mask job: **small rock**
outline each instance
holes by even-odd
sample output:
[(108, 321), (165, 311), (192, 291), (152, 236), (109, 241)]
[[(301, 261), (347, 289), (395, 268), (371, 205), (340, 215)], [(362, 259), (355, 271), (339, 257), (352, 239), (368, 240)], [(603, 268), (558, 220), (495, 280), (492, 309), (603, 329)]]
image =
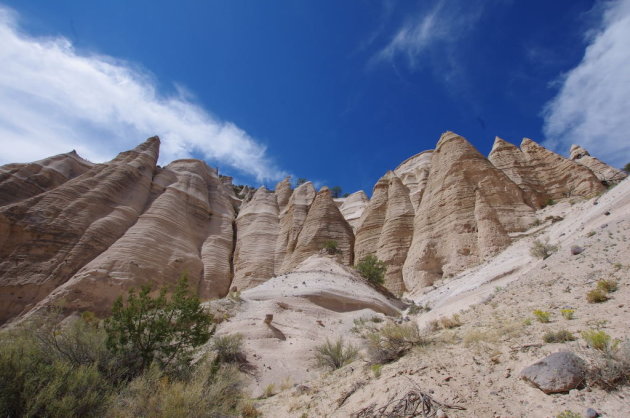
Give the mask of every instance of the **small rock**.
[(268, 325), (273, 321), (273, 314), (266, 314), (265, 317), (264, 323)]
[(610, 211), (606, 211), (605, 213), (604, 211), (604, 215), (609, 216), (610, 215)]
[(584, 250), (585, 249), (579, 246), (575, 245), (571, 247), (571, 254), (573, 255), (577, 255), (583, 252)]
[(600, 415), (597, 411), (592, 408), (588, 408), (585, 413), (585, 416), (588, 418), (595, 418), (600, 417)]
[(436, 418), (448, 418), (448, 417), (444, 411), (440, 409), (439, 408), (436, 412)]
[(572, 352), (558, 352), (552, 354), (537, 362), (525, 368), (521, 373), (521, 378), (541, 390), (546, 394), (567, 392), (576, 388), (585, 381), (586, 362)]
[(599, 227), (602, 229), (606, 228), (608, 225), (609, 224), (603, 224)]

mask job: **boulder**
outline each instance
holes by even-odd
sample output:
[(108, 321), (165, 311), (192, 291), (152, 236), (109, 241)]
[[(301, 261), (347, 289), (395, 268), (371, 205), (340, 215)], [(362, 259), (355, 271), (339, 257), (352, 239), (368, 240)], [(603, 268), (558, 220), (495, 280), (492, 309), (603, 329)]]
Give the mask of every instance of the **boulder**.
[(521, 373), (521, 378), (541, 390), (547, 394), (567, 392), (580, 386), (585, 381), (586, 367), (586, 362), (572, 352), (558, 352), (550, 355), (527, 367)]

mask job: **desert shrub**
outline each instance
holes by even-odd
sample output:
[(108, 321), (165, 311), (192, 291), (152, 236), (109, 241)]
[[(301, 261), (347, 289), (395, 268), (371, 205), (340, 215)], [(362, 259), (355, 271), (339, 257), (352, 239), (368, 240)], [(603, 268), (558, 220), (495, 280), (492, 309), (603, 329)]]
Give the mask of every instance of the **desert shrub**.
[(379, 378), (381, 375), (382, 368), (382, 364), (372, 364), (370, 367), (372, 372), (373, 372), (375, 378)]
[(29, 416), (53, 416), (74, 417), (100, 415), (104, 412), (106, 402), (113, 391), (113, 386), (100, 374), (96, 365), (75, 365), (64, 359), (59, 357), (57, 353), (45, 349), (28, 329), (4, 333), (0, 336), (0, 415), (6, 417)]
[(418, 326), (414, 323), (400, 325), (396, 324), (387, 324), (379, 330), (372, 333), (367, 336), (368, 348), (368, 353), (372, 362), (382, 364), (396, 360), (404, 355), (415, 346), (427, 343), (420, 334)]
[(459, 315), (455, 314), (451, 316), (453, 317), (447, 318), (449, 317), (444, 317), (439, 319), (439, 324), (442, 328), (446, 329), (450, 329), (458, 327), (462, 325)]
[(185, 274), (178, 282), (171, 297), (167, 298), (167, 287), (162, 288), (156, 297), (150, 296), (151, 288), (147, 285), (138, 290), (130, 289), (126, 302), (120, 296), (114, 303), (111, 316), (105, 322), (105, 329), (107, 333), (107, 347), (114, 353), (134, 358), (132, 375), (137, 375), (147, 368), (154, 360), (162, 368), (177, 365), (186, 365), (190, 363), (191, 350), (207, 341), (213, 333), (214, 328), (211, 329), (212, 315), (204, 311), (197, 297), (189, 294), (187, 281)]
[(605, 292), (600, 289), (594, 289), (587, 292), (586, 298), (589, 303), (602, 303), (608, 300), (609, 299)]
[(268, 398), (273, 396), (276, 392), (275, 384), (271, 383), (265, 387), (265, 388), (262, 395), (262, 398)]
[(603, 279), (598, 281), (596, 287), (597, 289), (607, 293), (615, 292), (618, 288), (618, 286), (617, 281), (609, 279)]
[(217, 369), (214, 364), (208, 361), (204, 361), (196, 369), (189, 380), (169, 380), (155, 363), (141, 375), (134, 379), (113, 401), (107, 415), (123, 418), (128, 418), (141, 416), (162, 418), (184, 416), (204, 417), (233, 416), (237, 414), (244, 398), (243, 393), (243, 382), (235, 365), (224, 365)]
[(617, 346), (619, 342), (618, 340), (612, 340), (611, 336), (602, 330), (592, 330), (583, 331), (581, 334), (588, 346), (594, 349), (599, 350), (603, 352), (612, 352)]
[(561, 309), (561, 314), (563, 317), (564, 318), (568, 320), (572, 320), (574, 318), (574, 314), (575, 310), (571, 309)]
[(327, 338), (326, 343), (315, 347), (314, 361), (316, 365), (321, 368), (327, 368), (332, 370), (336, 370), (353, 361), (358, 356), (358, 349), (351, 344), (345, 345), (341, 337), (334, 342), (330, 342)]
[(557, 415), (556, 418), (582, 418), (582, 415), (569, 410), (565, 410)]
[(384, 262), (379, 260), (376, 256), (370, 254), (362, 258), (355, 266), (358, 273), (369, 281), (373, 283), (380, 284), (384, 284), (384, 275), (386, 271), (386, 266)]
[(622, 385), (630, 383), (630, 341), (627, 340), (612, 352), (604, 352), (592, 362), (587, 374), (587, 380), (591, 385), (601, 387), (606, 390), (612, 390)]
[(548, 312), (537, 309), (533, 311), (533, 314), (539, 322), (544, 323), (549, 323), (550, 321), (550, 313)]
[(242, 350), (243, 335), (239, 333), (235, 334), (231, 334), (213, 337), (212, 345), (212, 349), (216, 351), (218, 361), (222, 363), (235, 363), (242, 362), (243, 357)]
[(243, 418), (257, 418), (262, 416), (262, 414), (258, 411), (256, 407), (253, 403), (249, 402), (246, 402), (241, 406), (240, 413)]
[(539, 240), (535, 240), (532, 244), (530, 250), (530, 254), (534, 257), (538, 258), (545, 259), (552, 255), (554, 253), (558, 251), (558, 247), (554, 245), (549, 244), (548, 239), (543, 242)]
[(561, 330), (553, 332), (551, 331), (546, 333), (543, 337), (543, 341), (547, 343), (560, 343), (572, 341), (576, 339), (574, 335), (570, 332), (566, 330)]
[(546, 200), (543, 206), (544, 207), (551, 206), (556, 204), (555, 200), (554, 200), (550, 198)]
[(323, 249), (329, 254), (335, 254), (339, 252), (338, 245), (337, 241), (333, 240), (326, 240), (323, 245)]

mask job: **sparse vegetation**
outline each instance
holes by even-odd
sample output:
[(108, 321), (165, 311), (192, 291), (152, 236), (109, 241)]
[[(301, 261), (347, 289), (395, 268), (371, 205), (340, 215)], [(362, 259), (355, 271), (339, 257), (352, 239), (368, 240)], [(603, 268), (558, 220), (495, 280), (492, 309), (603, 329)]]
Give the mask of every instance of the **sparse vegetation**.
[(543, 341), (547, 343), (560, 343), (572, 341), (576, 339), (574, 335), (570, 332), (566, 330), (561, 330), (553, 332), (551, 331), (546, 333), (543, 337)]
[(595, 231), (591, 231), (586, 234), (587, 237), (591, 237), (595, 235), (596, 233)]
[(296, 181), (296, 187), (297, 187), (309, 181), (305, 178), (298, 178)]
[(630, 163), (627, 163), (623, 168), (623, 169), (626, 173), (630, 173)]
[(556, 416), (556, 418), (582, 418), (582, 415), (569, 410), (565, 410)]
[(609, 353), (613, 351), (617, 346), (619, 342), (618, 340), (612, 340), (611, 336), (602, 330), (592, 330), (583, 331), (581, 334), (588, 346), (594, 349), (599, 350), (603, 352)]
[(594, 360), (591, 365), (587, 374), (587, 380), (591, 385), (601, 387), (606, 390), (613, 390), (622, 385), (630, 383), (630, 341), (626, 340), (622, 345), (617, 345), (613, 351), (602, 351), (601, 355)]
[(415, 346), (425, 344), (426, 340), (422, 337), (416, 324), (412, 323), (401, 325), (389, 323), (385, 325), (379, 330), (372, 333), (367, 336), (368, 344), (368, 353), (373, 363), (382, 364), (393, 361), (401, 357)]
[(264, 389), (262, 397), (264, 398), (268, 398), (274, 395), (275, 395), (276, 391), (275, 386), (273, 383), (269, 383)]
[(231, 334), (214, 337), (212, 344), (212, 348), (216, 353), (219, 362), (224, 363), (241, 363), (244, 359), (242, 352), (242, 344), (243, 336), (239, 333)]
[(558, 251), (558, 247), (554, 245), (549, 244), (548, 239), (543, 242), (539, 240), (535, 240), (532, 244), (530, 250), (530, 254), (534, 257), (538, 258), (545, 259), (552, 255), (554, 253)]
[(547, 199), (543, 206), (543, 208), (549, 206), (555, 205), (556, 204), (555, 200), (554, 200), (550, 198), (548, 199)]
[(337, 241), (333, 240), (326, 240), (323, 245), (323, 249), (329, 254), (335, 254), (339, 252), (338, 245)]
[(546, 311), (543, 311), (538, 309), (533, 311), (533, 314), (539, 322), (544, 323), (549, 323), (550, 321), (550, 313)]
[(571, 309), (561, 309), (561, 314), (565, 319), (570, 320), (574, 319), (574, 316), (575, 310)]
[(369, 281), (373, 283), (380, 284), (384, 284), (384, 275), (386, 271), (386, 267), (385, 263), (381, 261), (375, 256), (370, 254), (362, 258), (355, 266), (355, 268), (360, 275), (365, 278)]
[(605, 292), (600, 289), (593, 289), (588, 292), (586, 296), (588, 302), (591, 303), (601, 303), (605, 302), (609, 299)]
[(339, 186), (334, 186), (330, 188), (332, 198), (338, 198), (341, 196), (342, 192), (342, 188)]
[(439, 326), (444, 329), (450, 329), (458, 327), (462, 325), (459, 315), (455, 314), (450, 317), (451, 318), (445, 317), (443, 317), (438, 320)]
[(379, 378), (381, 376), (382, 364), (372, 364), (371, 367), (371, 369), (373, 373), (375, 378)]
[(596, 289), (597, 287), (597, 289), (607, 293), (615, 292), (618, 288), (618, 286), (617, 281), (609, 279), (602, 279), (597, 282)]
[(343, 339), (339, 338), (335, 342), (331, 342), (327, 339), (325, 343), (315, 348), (315, 353), (314, 357), (315, 363), (318, 367), (334, 370), (338, 369), (351, 362), (358, 356), (358, 349), (350, 344), (344, 344)]

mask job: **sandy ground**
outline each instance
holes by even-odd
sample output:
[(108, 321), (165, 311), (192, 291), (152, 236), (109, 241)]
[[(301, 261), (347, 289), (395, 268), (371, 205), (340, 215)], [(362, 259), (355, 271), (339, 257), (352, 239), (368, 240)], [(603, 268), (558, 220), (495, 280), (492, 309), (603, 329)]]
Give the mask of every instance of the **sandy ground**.
[[(523, 368), (553, 352), (571, 350), (590, 362), (601, 355), (586, 345), (579, 332), (590, 329), (602, 329), (613, 337), (623, 340), (630, 336), (630, 182), (626, 181), (595, 200), (568, 199), (537, 213), (542, 223), (516, 239), (513, 245), (493, 259), (464, 273), (440, 283), (427, 293), (408, 296), (420, 304), (431, 306), (431, 311), (409, 316), (410, 320), (425, 328), (429, 342), (395, 362), (383, 366), (380, 377), (376, 378), (364, 357), (334, 372), (317, 372), (310, 367), (301, 386), (298, 379), (275, 396), (257, 401), (258, 410), (271, 417), (315, 417), (324, 416), (345, 417), (371, 405), (381, 406), (404, 395), (411, 389), (423, 391), (439, 402), (467, 408), (463, 410), (443, 408), (449, 417), (554, 417), (565, 409), (584, 414), (589, 407), (608, 417), (630, 417), (630, 386), (611, 392), (588, 387), (565, 394), (547, 395), (521, 380), (518, 375)], [(318, 311), (335, 329), (327, 329), (327, 336), (342, 335), (358, 343), (350, 329), (351, 320), (370, 311), (338, 312)], [(605, 303), (593, 304), (587, 302), (585, 293), (594, 288), (599, 279), (617, 280), (620, 288)], [(545, 260), (534, 258), (528, 253), (534, 239), (546, 240), (559, 247), (557, 252)], [(462, 325), (452, 329), (428, 330), (432, 320), (458, 313)], [(547, 331), (570, 330), (578, 339), (565, 343), (544, 343), (542, 337)], [(551, 313), (551, 323), (539, 323), (532, 313), (536, 308)], [(574, 320), (562, 318), (560, 309), (575, 309)], [(311, 346), (321, 341), (323, 335), (309, 334)], [(572, 255), (570, 249), (575, 244), (585, 249), (581, 254)], [(548, 216), (564, 217), (559, 221), (544, 221)], [(285, 367), (300, 367), (291, 360)]]

